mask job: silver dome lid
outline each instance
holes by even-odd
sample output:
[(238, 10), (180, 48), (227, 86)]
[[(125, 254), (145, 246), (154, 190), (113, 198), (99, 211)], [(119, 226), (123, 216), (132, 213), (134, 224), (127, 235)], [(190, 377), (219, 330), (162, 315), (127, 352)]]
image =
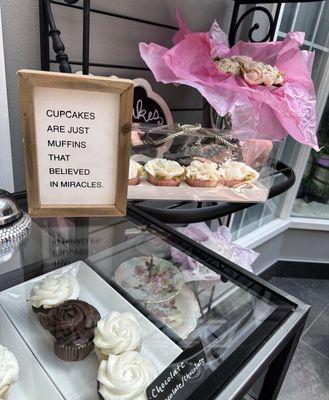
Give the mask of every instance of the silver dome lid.
[(7, 225), (17, 220), (21, 217), (22, 213), (15, 201), (12, 195), (8, 192), (0, 189), (0, 228), (3, 226)]

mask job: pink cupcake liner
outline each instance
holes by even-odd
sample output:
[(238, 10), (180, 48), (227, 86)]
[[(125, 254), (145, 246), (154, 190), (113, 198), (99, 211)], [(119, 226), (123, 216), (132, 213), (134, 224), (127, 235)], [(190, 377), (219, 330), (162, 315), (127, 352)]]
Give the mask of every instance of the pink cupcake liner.
[(232, 188), (232, 187), (249, 182), (251, 181), (245, 180), (228, 180), (220, 179), (219, 182), (222, 183), (222, 184)]
[(163, 179), (159, 180), (157, 179), (152, 175), (148, 173), (147, 176), (148, 181), (152, 184), (156, 186), (179, 186), (180, 184), (180, 180), (176, 179)]
[(186, 177), (186, 182), (189, 186), (196, 187), (216, 187), (218, 183), (218, 181), (216, 180), (207, 180), (195, 179)]
[(130, 178), (128, 181), (128, 185), (138, 185), (141, 181), (140, 177), (133, 177), (135, 178)]

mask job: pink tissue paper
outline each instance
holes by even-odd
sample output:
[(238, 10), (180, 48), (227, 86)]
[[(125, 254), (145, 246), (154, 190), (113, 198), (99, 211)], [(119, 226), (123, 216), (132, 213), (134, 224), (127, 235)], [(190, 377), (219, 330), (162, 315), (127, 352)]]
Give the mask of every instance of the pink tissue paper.
[[(173, 37), (174, 46), (170, 49), (153, 43), (140, 43), (139, 48), (142, 57), (158, 81), (165, 83), (185, 84), (196, 88), (220, 116), (231, 113), (233, 133), (242, 139), (249, 137), (261, 139), (282, 140), (288, 133), (296, 140), (319, 151), (316, 134), (316, 96), (311, 76), (314, 53), (300, 50), (305, 34), (301, 32), (289, 32), (283, 41), (259, 43), (252, 43), (240, 41), (231, 48), (228, 44), (227, 35), (221, 30), (216, 21), (212, 25), (210, 32), (200, 33), (195, 33), (189, 30), (178, 11), (177, 18), (180, 29)], [(249, 56), (254, 60), (275, 66), (285, 76), (281, 87), (257, 85), (249, 85), (243, 78), (230, 73), (221, 72), (217, 68), (213, 59), (217, 57), (229, 57), (238, 55)]]

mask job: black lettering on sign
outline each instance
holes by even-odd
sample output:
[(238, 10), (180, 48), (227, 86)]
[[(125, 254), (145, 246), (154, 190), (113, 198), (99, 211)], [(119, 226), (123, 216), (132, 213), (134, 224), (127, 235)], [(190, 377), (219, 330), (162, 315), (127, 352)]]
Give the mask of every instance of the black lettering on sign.
[(211, 370), (207, 366), (207, 358), (203, 348), (201, 340), (197, 339), (192, 345), (192, 346), (187, 349), (164, 371), (159, 375), (156, 379), (147, 389), (147, 400), (185, 400), (189, 398), (195, 390), (199, 388), (204, 380), (211, 374)]

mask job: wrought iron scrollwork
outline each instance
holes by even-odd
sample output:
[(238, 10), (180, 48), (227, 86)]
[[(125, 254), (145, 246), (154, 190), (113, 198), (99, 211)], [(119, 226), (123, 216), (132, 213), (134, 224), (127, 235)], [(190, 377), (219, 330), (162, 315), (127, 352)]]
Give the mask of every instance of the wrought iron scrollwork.
[(258, 40), (254, 39), (253, 35), (260, 27), (259, 23), (254, 23), (251, 27), (248, 32), (248, 38), (250, 42), (265, 42), (268, 40), (273, 40), (280, 11), (281, 6), (282, 2), (272, 2), (277, 5), (274, 19), (272, 14), (266, 7), (262, 6), (255, 6), (246, 10), (239, 18), (239, 9), (241, 4), (250, 4), (250, 1), (240, 1), (236, 0), (235, 3), (232, 18), (229, 35), (229, 42), (232, 47), (236, 42), (236, 38), (238, 30), (241, 25), (246, 19), (248, 16), (253, 14), (257, 12), (261, 12), (267, 17), (269, 25), (268, 26), (267, 32), (263, 38)]
[[(43, 5), (45, 13), (47, 18), (48, 26), (48, 34), (52, 39), (53, 50), (56, 54), (56, 59), (59, 64), (59, 68), (60, 72), (71, 73), (71, 67), (69, 63), (68, 56), (65, 52), (65, 47), (62, 40), (60, 36), (61, 32), (56, 26), (51, 7), (50, 0), (43, 0)], [(79, 0), (64, 0), (67, 2), (72, 4)]]

